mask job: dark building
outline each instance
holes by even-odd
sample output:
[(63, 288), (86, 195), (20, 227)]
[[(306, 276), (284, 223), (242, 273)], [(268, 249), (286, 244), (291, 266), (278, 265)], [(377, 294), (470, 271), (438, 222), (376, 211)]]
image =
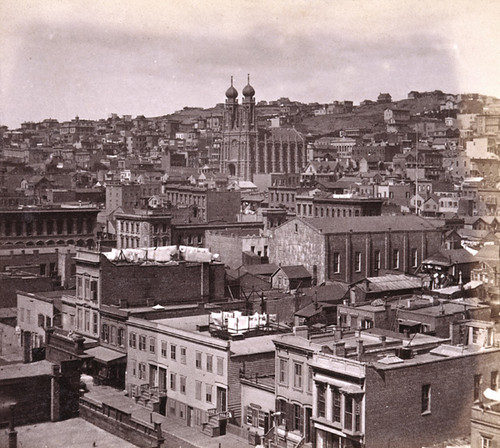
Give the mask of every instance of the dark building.
[(78, 204), (55, 207), (27, 207), (20, 209), (8, 209), (0, 210), (0, 244), (3, 248), (12, 247), (46, 246), (65, 245), (74, 244), (72, 245), (92, 247), (96, 242), (96, 220), (99, 209)]
[(287, 265), (304, 265), (318, 283), (330, 280), (351, 283), (367, 277), (377, 276), (382, 271), (394, 271), (400, 273), (414, 273), (422, 261), (441, 244), (441, 230), (425, 219), (414, 216), (367, 216), (355, 219), (343, 218), (294, 218), (275, 229), (270, 250), (270, 261)]

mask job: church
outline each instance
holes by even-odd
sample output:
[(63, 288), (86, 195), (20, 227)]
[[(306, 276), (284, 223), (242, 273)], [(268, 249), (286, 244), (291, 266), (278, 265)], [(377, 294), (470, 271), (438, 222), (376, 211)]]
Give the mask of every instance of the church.
[(223, 118), (222, 141), (222, 148), (220, 160), (220, 172), (245, 180), (253, 181), (253, 174), (286, 173), (300, 173), (306, 165), (306, 145), (304, 136), (293, 128), (257, 128), (255, 97), (255, 90), (250, 84), (250, 78), (242, 91), (243, 96), (241, 105), (238, 101), (238, 92), (233, 85), (233, 79), (231, 76), (231, 84), (227, 91)]

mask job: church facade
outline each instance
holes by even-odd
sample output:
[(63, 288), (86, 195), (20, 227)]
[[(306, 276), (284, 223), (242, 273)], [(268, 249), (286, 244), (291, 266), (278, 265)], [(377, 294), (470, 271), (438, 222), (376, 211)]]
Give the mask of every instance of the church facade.
[(307, 163), (305, 137), (293, 128), (285, 128), (257, 129), (255, 102), (255, 91), (248, 81), (242, 92), (243, 96), (242, 103), (238, 105), (238, 93), (234, 86), (231, 78), (231, 85), (226, 92), (226, 100), (224, 109), (222, 139), (222, 148), (220, 162), (220, 171), (243, 180), (253, 180), (253, 174), (286, 173), (300, 173)]

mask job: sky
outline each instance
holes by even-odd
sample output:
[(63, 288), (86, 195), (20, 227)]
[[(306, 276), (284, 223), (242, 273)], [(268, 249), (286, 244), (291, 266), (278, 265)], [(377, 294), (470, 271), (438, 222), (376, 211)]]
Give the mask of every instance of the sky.
[(476, 92), (500, 97), (500, 2), (496, 0), (310, 0), (84, 0), (0, 0), (0, 124), (16, 129), (23, 122), (55, 118), (62, 122), (78, 116), (83, 119), (107, 118), (111, 113), (152, 116), (166, 115), (186, 106), (211, 107), (224, 101), (231, 75), (240, 94), (250, 73), (257, 101), (287, 97), (296, 101), (328, 103), (337, 100), (353, 100), (355, 104), (365, 99), (375, 99), (380, 92), (389, 92), (394, 99), (404, 99), (410, 90), (428, 91), (438, 89), (452, 93)]

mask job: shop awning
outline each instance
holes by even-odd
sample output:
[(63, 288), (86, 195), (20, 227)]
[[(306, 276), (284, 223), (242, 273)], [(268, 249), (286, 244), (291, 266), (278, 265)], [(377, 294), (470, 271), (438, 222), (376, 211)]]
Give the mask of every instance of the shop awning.
[(99, 346), (86, 350), (86, 352), (89, 356), (93, 356), (95, 360), (101, 363), (108, 364), (118, 363), (125, 362), (126, 358), (126, 354), (119, 352), (113, 350), (102, 346)]

